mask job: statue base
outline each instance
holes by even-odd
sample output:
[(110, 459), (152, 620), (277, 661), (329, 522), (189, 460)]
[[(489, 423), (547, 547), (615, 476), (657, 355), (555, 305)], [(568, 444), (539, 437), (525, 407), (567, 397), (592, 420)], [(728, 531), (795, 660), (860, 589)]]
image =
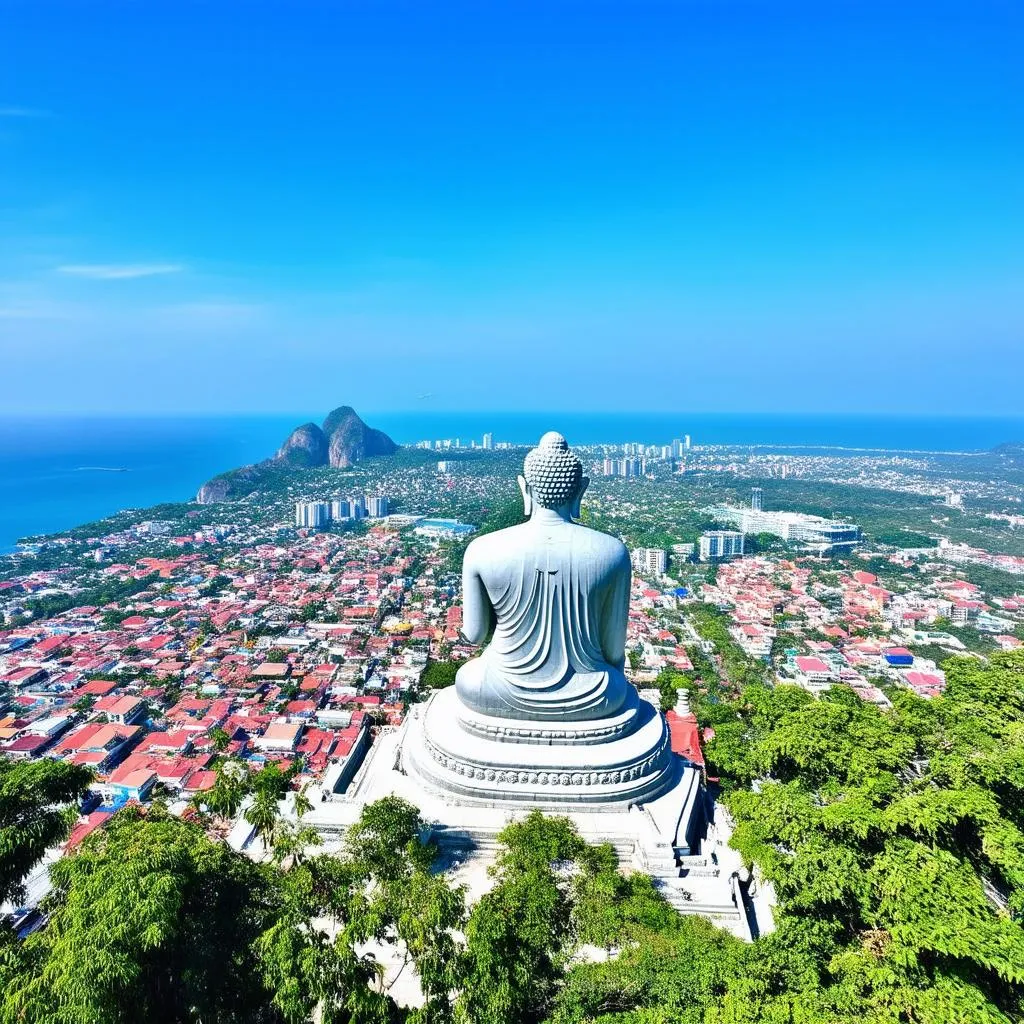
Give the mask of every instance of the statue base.
[(624, 711), (611, 718), (577, 722), (529, 722), (483, 715), (464, 706), (453, 687), (435, 693), (409, 724), (409, 732), (402, 753), (402, 769), (433, 789), (489, 804), (503, 803), (554, 806), (575, 805), (641, 804), (655, 799), (675, 784), (669, 732), (662, 716), (647, 701), (634, 700)]
[[(602, 792), (599, 774), (596, 791), (584, 797), (584, 784), (562, 783), (561, 776), (573, 774), (564, 765), (557, 784), (534, 784), (523, 788), (483, 778), (469, 794), (448, 787), (448, 772), (439, 770), (425, 746), (423, 730), (425, 712), (451, 710), (445, 690), (426, 704), (413, 705), (401, 728), (383, 728), (358, 772), (341, 792), (325, 792), (302, 822), (318, 829), (325, 843), (323, 853), (342, 848), (344, 835), (366, 804), (394, 794), (418, 807), (457, 882), (466, 885), (474, 901), (493, 884), (487, 871), (497, 848), (497, 836), (505, 826), (535, 809), (569, 817), (586, 842), (611, 844), (624, 868), (651, 874), (660, 892), (681, 913), (705, 916), (744, 940), (751, 939), (750, 920), (739, 882), (747, 876), (739, 855), (729, 847), (728, 819), (723, 810), (715, 806), (704, 789), (699, 770), (669, 750), (658, 784), (665, 787), (641, 804), (623, 797), (623, 783), (607, 783)], [(770, 912), (756, 918), (762, 931), (771, 929)], [(461, 788), (468, 789), (466, 776), (456, 774)]]

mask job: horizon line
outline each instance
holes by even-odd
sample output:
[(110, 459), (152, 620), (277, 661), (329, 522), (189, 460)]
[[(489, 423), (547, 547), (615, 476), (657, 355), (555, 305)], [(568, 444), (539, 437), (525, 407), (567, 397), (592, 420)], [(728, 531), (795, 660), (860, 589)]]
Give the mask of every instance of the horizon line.
[[(922, 420), (1007, 420), (1024, 422), (1024, 412), (997, 412), (953, 411), (941, 413), (894, 411), (818, 411), (736, 410), (728, 411), (661, 409), (602, 410), (596, 409), (573, 410), (543, 409), (530, 410), (498, 408), (489, 409), (392, 407), (388, 408), (366, 408), (365, 416), (398, 415), (518, 416), (609, 417), (651, 416), (656, 417), (712, 417), (716, 418), (745, 417), (792, 419), (808, 418), (869, 420), (874, 419)], [(225, 418), (254, 417), (309, 417), (309, 410), (202, 410), (188, 409), (157, 411), (137, 409), (109, 410), (78, 409), (66, 410), (44, 409), (0, 411), (0, 421), (41, 417), (106, 419)], [(350, 405), (362, 419), (365, 415)]]

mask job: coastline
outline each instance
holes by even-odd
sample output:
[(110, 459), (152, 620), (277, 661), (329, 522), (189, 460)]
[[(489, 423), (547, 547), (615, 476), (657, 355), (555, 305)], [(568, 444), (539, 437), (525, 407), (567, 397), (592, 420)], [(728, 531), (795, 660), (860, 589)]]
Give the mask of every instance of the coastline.
[[(129, 509), (192, 500), (202, 484), (219, 473), (271, 456), (296, 425), (310, 416), (277, 413), (268, 415), (149, 417), (0, 417), (0, 552), (11, 551), (18, 537), (56, 532)], [(969, 456), (1024, 437), (1024, 418), (735, 415), (639, 412), (635, 413), (365, 412), (366, 422), (388, 433), (400, 444), (459, 437), (464, 445), (490, 431), (498, 442), (533, 443), (547, 429), (557, 427), (576, 445), (643, 443), (664, 444), (690, 433), (695, 445), (761, 451), (834, 453), (838, 456), (883, 453), (899, 456), (946, 455)]]

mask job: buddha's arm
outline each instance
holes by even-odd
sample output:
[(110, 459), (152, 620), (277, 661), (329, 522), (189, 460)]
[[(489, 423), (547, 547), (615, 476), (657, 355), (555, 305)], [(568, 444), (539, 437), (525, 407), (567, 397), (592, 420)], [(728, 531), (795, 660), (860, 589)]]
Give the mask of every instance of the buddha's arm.
[(600, 630), (602, 651), (607, 662), (616, 667), (622, 669), (625, 663), (625, 644), (628, 621), (631, 578), (631, 567), (626, 553), (624, 564), (620, 564), (605, 600)]
[(469, 565), (468, 558), (464, 564), (463, 577), (463, 617), (462, 632), (467, 641), (476, 645), (483, 643), (491, 632), (493, 625), (493, 610), (481, 576)]

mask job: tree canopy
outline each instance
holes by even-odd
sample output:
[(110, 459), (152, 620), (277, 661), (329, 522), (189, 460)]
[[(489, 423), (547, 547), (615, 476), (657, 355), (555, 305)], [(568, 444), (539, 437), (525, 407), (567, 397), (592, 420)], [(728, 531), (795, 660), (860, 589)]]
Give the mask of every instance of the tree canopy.
[(23, 761), (0, 757), (0, 903), (18, 901), (24, 896), (23, 880), (42, 859), (47, 849), (67, 839), (77, 817), (76, 803), (84, 794), (92, 780), (92, 772), (87, 768), (47, 759)]
[[(238, 812), (245, 796), (264, 801), (270, 814), (264, 830), (273, 855), (259, 864), (206, 835), (203, 816), (184, 822), (159, 809), (125, 809), (53, 868), (48, 926), (18, 944), (7, 935), (0, 944), (0, 1021), (57, 1024), (133, 1021), (364, 1024), (762, 1024), (1010, 1024), (1024, 1017), (1024, 652), (947, 661), (947, 690), (930, 702), (894, 689), (891, 709), (879, 709), (840, 685), (816, 698), (795, 686), (771, 686), (754, 672), (733, 689), (698, 696), (697, 717), (715, 730), (706, 754), (734, 823), (733, 844), (776, 896), (775, 931), (746, 944), (699, 918), (678, 915), (646, 875), (621, 871), (612, 846), (587, 844), (568, 819), (531, 812), (500, 832), (489, 891), (467, 909), (465, 892), (448, 881), (418, 809), (395, 796), (366, 806), (337, 856), (312, 851), (300, 827), (282, 828), (278, 803), (291, 778), (277, 767), (241, 777), (229, 761), (208, 798)], [(6, 893), (13, 893), (46, 847), (66, 835), (70, 815), (52, 806), (75, 798), (85, 778), (64, 766), (0, 765), (0, 865)], [(388, 963), (417, 974), (424, 1002), (414, 1010), (397, 1006), (390, 992), (396, 978), (368, 951), (391, 950)], [(36, 833), (36, 815), (49, 831)]]

